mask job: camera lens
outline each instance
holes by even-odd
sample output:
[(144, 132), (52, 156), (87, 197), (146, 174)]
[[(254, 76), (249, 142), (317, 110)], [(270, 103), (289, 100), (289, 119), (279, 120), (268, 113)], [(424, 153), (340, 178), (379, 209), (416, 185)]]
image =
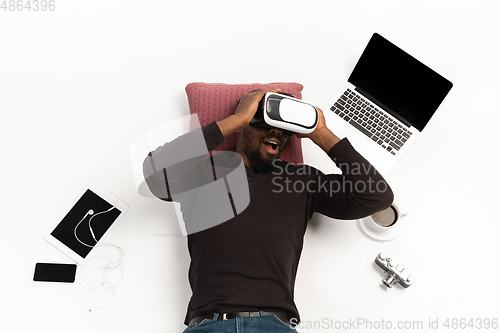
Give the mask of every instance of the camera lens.
[(390, 274), (386, 277), (387, 278), (381, 281), (389, 288), (392, 288), (392, 285), (397, 282), (397, 279), (396, 279), (394, 274)]

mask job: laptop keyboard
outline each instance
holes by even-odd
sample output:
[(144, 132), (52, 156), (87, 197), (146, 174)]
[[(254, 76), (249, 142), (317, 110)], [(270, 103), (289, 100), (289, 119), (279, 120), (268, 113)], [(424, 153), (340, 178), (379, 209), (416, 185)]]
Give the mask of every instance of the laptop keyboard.
[(386, 150), (392, 154), (395, 155), (412, 134), (409, 130), (394, 120), (370, 102), (360, 95), (348, 88), (331, 108), (332, 111), (348, 122)]

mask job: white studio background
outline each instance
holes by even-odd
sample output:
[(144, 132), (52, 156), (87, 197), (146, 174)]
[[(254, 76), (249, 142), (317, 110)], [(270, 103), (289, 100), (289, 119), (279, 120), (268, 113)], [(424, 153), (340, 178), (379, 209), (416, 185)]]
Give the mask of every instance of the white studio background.
[[(190, 291), (186, 276), (189, 262), (185, 239), (179, 232), (173, 207), (138, 195), (133, 178), (130, 146), (136, 137), (154, 127), (189, 113), (184, 87), (193, 81), (233, 83), (292, 81), (304, 84), (303, 99), (322, 107), (346, 79), (372, 34), (377, 31), (452, 81), (455, 86), (416, 143), (387, 177), (399, 202), (408, 212), (409, 229), (394, 241), (378, 242), (366, 238), (353, 221), (335, 221), (316, 215), (308, 231), (296, 284), (296, 300), (304, 323), (358, 320), (421, 322), (428, 331), (429, 322), (438, 319), (441, 330), (446, 319), (500, 318), (500, 281), (497, 204), (499, 196), (500, 135), (497, 130), (500, 48), (498, 42), (500, 2), (496, 1), (184, 1), (136, 1), (54, 0), (55, 10), (11, 9), (9, 1), (0, 0), (5, 6), (0, 9), (0, 114), (2, 226), (0, 287), (3, 309), (0, 319), (0, 332), (181, 332)], [(115, 289), (111, 304), (90, 314), (87, 309), (101, 305), (109, 297), (108, 290), (90, 290), (78, 283), (69, 285), (33, 283), (32, 276), (35, 262), (70, 262), (68, 258), (42, 239), (44, 235), (90, 179), (95, 181), (129, 204), (130, 210), (107, 240), (123, 248), (123, 279)], [(415, 284), (407, 289), (395, 287), (389, 291), (381, 287), (382, 272), (372, 264), (376, 255), (383, 250), (414, 271)], [(309, 142), (303, 143), (306, 162), (317, 165), (325, 156)], [(302, 332), (326, 332), (334, 329), (327, 325), (298, 329)], [(372, 331), (361, 325), (357, 331)]]

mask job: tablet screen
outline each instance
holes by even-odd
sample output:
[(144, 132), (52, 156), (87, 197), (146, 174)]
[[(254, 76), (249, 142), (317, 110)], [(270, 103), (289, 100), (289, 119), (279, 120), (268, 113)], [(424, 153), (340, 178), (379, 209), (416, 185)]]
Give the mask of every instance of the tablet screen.
[(75, 204), (51, 233), (51, 235), (69, 248), (84, 259), (111, 226), (115, 222), (122, 212), (88, 188)]

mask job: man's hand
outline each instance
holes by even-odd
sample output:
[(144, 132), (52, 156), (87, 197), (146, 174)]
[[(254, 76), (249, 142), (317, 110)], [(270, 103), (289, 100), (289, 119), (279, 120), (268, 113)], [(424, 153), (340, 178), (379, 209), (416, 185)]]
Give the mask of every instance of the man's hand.
[(318, 123), (316, 129), (312, 132), (308, 134), (296, 134), (297, 137), (302, 138), (309, 138), (316, 144), (326, 152), (328, 152), (336, 143), (341, 140), (334, 134), (331, 131), (326, 125), (326, 122), (324, 117), (323, 112), (320, 108), (316, 107), (318, 111)]
[(269, 92), (279, 93), (281, 92), (280, 88), (275, 90), (260, 90), (252, 92), (247, 93), (242, 96), (237, 107), (236, 106), (235, 114), (228, 117), (218, 122), (217, 123), (221, 131), (225, 138), (226, 138), (233, 133), (238, 131), (248, 125), (254, 116), (258, 108), (258, 105), (260, 101), (268, 91)]
[(278, 89), (276, 90), (260, 90), (252, 92), (247, 93), (242, 96), (237, 107), (236, 106), (235, 115), (240, 118), (244, 126), (248, 125), (254, 116), (257, 110), (259, 103), (266, 93), (270, 92), (279, 93), (282, 91)]

